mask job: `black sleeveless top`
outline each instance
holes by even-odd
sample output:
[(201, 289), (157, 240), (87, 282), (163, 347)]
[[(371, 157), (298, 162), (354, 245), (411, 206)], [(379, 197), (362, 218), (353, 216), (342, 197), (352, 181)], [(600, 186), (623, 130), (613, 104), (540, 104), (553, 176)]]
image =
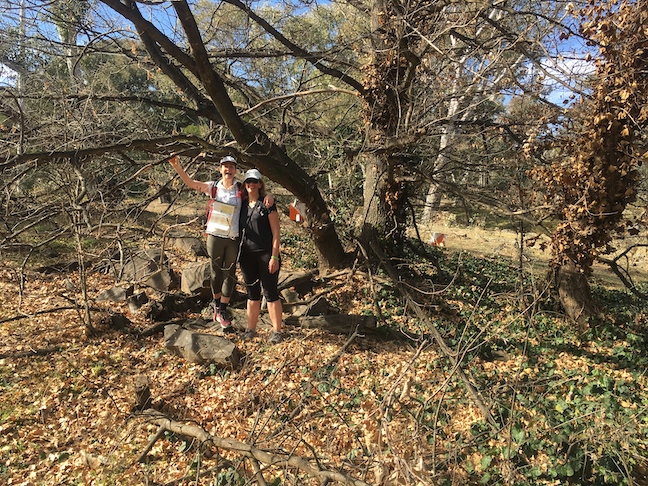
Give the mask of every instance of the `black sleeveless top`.
[(252, 208), (244, 201), (241, 208), (240, 222), (242, 241), (242, 252), (266, 252), (272, 250), (272, 232), (268, 216), (270, 213), (278, 211), (275, 203), (269, 208), (266, 207), (262, 200), (258, 200)]

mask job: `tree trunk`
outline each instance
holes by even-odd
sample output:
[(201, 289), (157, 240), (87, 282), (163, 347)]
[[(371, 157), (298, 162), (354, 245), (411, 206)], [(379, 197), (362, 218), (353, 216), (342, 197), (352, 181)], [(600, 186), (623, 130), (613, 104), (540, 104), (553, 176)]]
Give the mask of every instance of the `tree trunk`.
[[(450, 159), (447, 152), (452, 148), (453, 143), (457, 138), (459, 131), (457, 127), (454, 123), (450, 122), (442, 128), (444, 129), (440, 138), (439, 152), (432, 171), (432, 175), (438, 182), (442, 182), (447, 178)], [(421, 220), (425, 224), (431, 222), (435, 214), (439, 211), (443, 194), (442, 188), (440, 184), (435, 182), (431, 182), (429, 187)], [(450, 102), (447, 115), (448, 119), (452, 119), (458, 114), (460, 103), (459, 99), (455, 97)]]
[(389, 141), (398, 139), (403, 133), (407, 133), (407, 115), (410, 105), (409, 80), (413, 77), (408, 75), (416, 69), (416, 63), (412, 63), (402, 38), (402, 32), (398, 27), (388, 21), (389, 16), (396, 13), (393, 5), (384, 0), (374, 0), (371, 4), (371, 57), (364, 69), (366, 90), (363, 95), (365, 120), (367, 124), (367, 141), (371, 149), (361, 155), (365, 170), (363, 215), (360, 221), (360, 239), (365, 243), (379, 239), (401, 244), (405, 233), (405, 184), (397, 177), (401, 164), (393, 149), (389, 148)]
[(579, 328), (584, 329), (587, 325), (588, 318), (594, 316), (597, 312), (597, 308), (594, 302), (587, 276), (573, 263), (569, 263), (558, 268), (556, 276), (559, 298), (562, 306), (568, 317), (578, 324)]
[[(422, 223), (430, 223), (433, 219), (435, 215), (440, 209), (443, 192), (440, 184), (431, 181), (426, 197), (425, 204), (421, 220)], [(435, 179), (441, 183), (446, 177), (445, 169), (449, 163), (449, 159), (444, 151), (447, 149), (449, 136), (445, 132), (441, 137), (440, 152), (436, 159), (433, 171)]]
[(363, 154), (362, 159), (365, 169), (365, 178), (363, 188), (363, 198), (364, 202), (363, 207), (362, 217), (358, 223), (360, 236), (361, 241), (366, 242), (371, 241), (380, 235), (385, 235), (388, 222), (387, 219), (388, 210), (385, 196), (387, 185), (387, 175), (389, 170), (387, 162), (379, 156), (372, 154)]

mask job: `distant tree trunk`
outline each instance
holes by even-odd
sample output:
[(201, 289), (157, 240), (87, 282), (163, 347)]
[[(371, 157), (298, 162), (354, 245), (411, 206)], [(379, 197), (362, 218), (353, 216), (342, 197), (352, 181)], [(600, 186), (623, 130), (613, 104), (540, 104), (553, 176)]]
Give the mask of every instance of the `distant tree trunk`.
[[(443, 195), (443, 189), (441, 184), (448, 176), (448, 168), (450, 160), (448, 153), (451, 149), (460, 131), (454, 121), (458, 115), (462, 104), (462, 98), (468, 95), (467, 93), (459, 94), (460, 89), (459, 82), (462, 77), (463, 67), (461, 62), (457, 62), (454, 67), (455, 75), (451, 89), (452, 95), (448, 106), (447, 117), (449, 121), (442, 129), (439, 146), (439, 151), (432, 172), (432, 176), (437, 182), (430, 183), (421, 220), (422, 223), (430, 223), (436, 214), (439, 212)], [(464, 116), (468, 116), (467, 112)]]
[(59, 0), (52, 3), (51, 9), (54, 15), (56, 26), (65, 55), (65, 61), (67, 68), (69, 77), (72, 85), (77, 85), (82, 81), (76, 58), (78, 53), (77, 36), (79, 27), (86, 16), (89, 9), (88, 2), (73, 0)]
[(558, 268), (556, 274), (556, 280), (560, 302), (568, 317), (578, 324), (580, 328), (585, 328), (588, 318), (594, 316), (598, 311), (593, 299), (587, 275), (574, 264), (570, 262)]
[[(435, 181), (442, 182), (447, 176), (447, 169), (450, 159), (447, 154), (451, 145), (451, 141), (455, 138), (456, 129), (454, 125), (444, 127), (444, 131), (440, 139), (439, 153), (436, 159), (433, 170)], [(431, 182), (427, 194), (421, 222), (426, 223), (431, 222), (435, 215), (439, 212), (443, 195), (443, 191), (441, 185), (436, 182)]]

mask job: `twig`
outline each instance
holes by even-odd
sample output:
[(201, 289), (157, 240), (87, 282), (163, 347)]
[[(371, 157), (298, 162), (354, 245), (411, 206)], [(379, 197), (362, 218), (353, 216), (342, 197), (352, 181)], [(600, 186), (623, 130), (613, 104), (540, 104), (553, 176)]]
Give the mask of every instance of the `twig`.
[(642, 292), (637, 289), (627, 269), (623, 269), (617, 262), (622, 258), (627, 257), (627, 254), (633, 249), (639, 247), (648, 247), (648, 244), (633, 244), (613, 259), (607, 259), (599, 256), (597, 259), (601, 262), (609, 266), (615, 275), (619, 278), (626, 288), (630, 290), (634, 295), (644, 300), (648, 300), (648, 294)]
[[(378, 304), (379, 299), (377, 297), (377, 293), (374, 285), (374, 281), (373, 276), (368, 266), (367, 268), (371, 291), (374, 297), (372, 300), (376, 314), (377, 314), (382, 322), (386, 321), (385, 320), (384, 316), (380, 307)], [(356, 241), (358, 247), (362, 253), (367, 262), (369, 258), (366, 250), (360, 242)]]
[(155, 444), (164, 434), (166, 430), (164, 426), (160, 425), (155, 435), (151, 439), (143, 451), (134, 462), (145, 462), (146, 457)]
[(27, 351), (20, 352), (14, 353), (8, 353), (0, 354), (0, 359), (11, 358), (20, 358), (34, 356), (43, 356), (51, 354), (59, 351), (63, 348), (59, 346), (55, 346), (34, 350), (34, 349)]
[(174, 479), (163, 484), (162, 486), (175, 486), (182, 483), (195, 476), (198, 479), (213, 473), (216, 471), (220, 471), (226, 468), (231, 467), (231, 463), (225, 460), (220, 463), (214, 467), (207, 470), (201, 470), (199, 474), (194, 475), (193, 473)]
[(323, 370), (325, 370), (326, 374), (329, 375), (333, 372), (334, 366), (342, 355), (348, 348), (355, 339), (357, 337), (361, 335), (357, 331), (357, 326), (352, 334), (345, 343), (331, 359), (323, 366)]
[(255, 472), (255, 477), (259, 486), (267, 486), (267, 484), (263, 475), (262, 472), (259, 462), (254, 458), (250, 458), (254, 472)]
[(64, 307), (58, 307), (50, 309), (45, 310), (37, 311), (31, 314), (25, 314), (27, 313), (20, 314), (7, 318), (0, 320), (0, 324), (22, 319), (29, 318), (39, 315), (67, 310), (76, 310), (79, 308), (76, 306), (66, 306)]

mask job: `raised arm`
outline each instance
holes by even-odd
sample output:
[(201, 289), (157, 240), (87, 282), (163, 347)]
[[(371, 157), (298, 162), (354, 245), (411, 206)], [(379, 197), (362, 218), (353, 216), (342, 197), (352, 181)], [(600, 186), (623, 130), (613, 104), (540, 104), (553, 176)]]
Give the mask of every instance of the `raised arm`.
[(169, 164), (173, 167), (179, 176), (188, 187), (197, 191), (204, 193), (208, 192), (209, 186), (207, 183), (194, 180), (188, 175), (180, 165), (180, 161), (178, 156), (174, 156), (169, 159)]

